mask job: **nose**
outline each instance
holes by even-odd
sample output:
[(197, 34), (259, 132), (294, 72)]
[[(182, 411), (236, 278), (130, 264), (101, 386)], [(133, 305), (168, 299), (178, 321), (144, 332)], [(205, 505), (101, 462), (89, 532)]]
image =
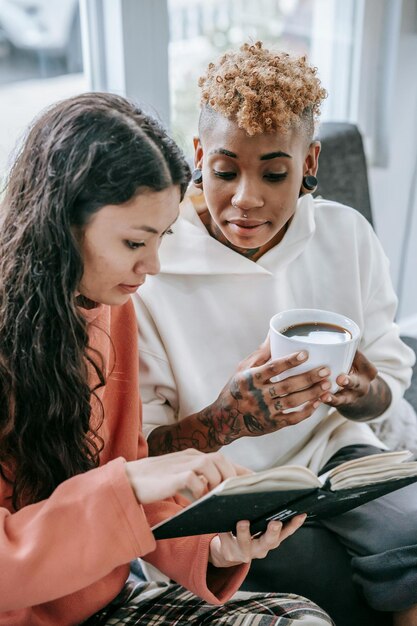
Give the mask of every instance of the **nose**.
[(135, 264), (134, 270), (137, 275), (144, 275), (142, 274), (151, 275), (155, 275), (159, 273), (160, 269), (160, 264), (158, 252), (158, 248), (150, 249), (147, 255)]
[(256, 182), (249, 177), (242, 177), (236, 189), (231, 201), (232, 206), (243, 211), (262, 207), (264, 203), (261, 193)]

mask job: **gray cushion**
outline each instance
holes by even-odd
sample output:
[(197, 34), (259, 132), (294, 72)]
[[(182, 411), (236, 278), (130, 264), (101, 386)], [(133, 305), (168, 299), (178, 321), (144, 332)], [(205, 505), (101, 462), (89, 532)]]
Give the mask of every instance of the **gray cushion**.
[[(414, 366), (411, 384), (405, 395), (406, 398), (414, 408), (417, 412), (417, 362)], [(413, 349), (417, 356), (417, 338), (402, 336), (402, 340)]]
[(357, 209), (372, 223), (372, 216), (367, 174), (367, 168), (361, 135), (355, 125), (347, 123), (328, 122), (321, 125), (318, 137), (323, 145), (319, 159), (318, 186), (315, 195), (320, 195), (324, 198), (337, 201)]

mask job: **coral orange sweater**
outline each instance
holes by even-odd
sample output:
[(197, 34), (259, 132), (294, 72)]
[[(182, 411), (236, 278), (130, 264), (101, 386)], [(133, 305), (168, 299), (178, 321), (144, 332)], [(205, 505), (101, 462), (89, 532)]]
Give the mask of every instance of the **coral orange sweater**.
[(142, 555), (167, 575), (213, 604), (224, 602), (236, 591), (247, 573), (248, 566), (219, 570), (208, 564), (208, 551), (211, 535), (155, 542), (149, 526), (178, 512), (180, 504), (171, 499), (142, 507), (137, 501), (124, 471), (124, 460), (132, 460), (146, 456), (147, 450), (141, 431), (141, 410), (138, 383), (137, 327), (131, 301), (125, 305), (116, 307), (101, 306), (85, 313), (89, 321), (90, 344), (103, 354), (108, 380), (100, 392), (106, 416), (99, 432), (105, 441), (100, 467), (74, 477), (61, 484), (48, 499), (13, 512), (10, 507), (10, 488), (3, 482), (0, 486), (0, 626), (68, 626), (78, 624), (110, 602), (120, 591), (129, 573), (129, 560)]

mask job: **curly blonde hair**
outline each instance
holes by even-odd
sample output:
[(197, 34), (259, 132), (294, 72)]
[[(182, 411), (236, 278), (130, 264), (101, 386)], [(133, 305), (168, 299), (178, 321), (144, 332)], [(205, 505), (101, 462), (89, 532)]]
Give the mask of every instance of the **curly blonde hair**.
[(213, 111), (237, 122), (238, 126), (246, 131), (249, 136), (265, 132), (284, 131), (291, 127), (305, 125), (310, 135), (314, 134), (314, 123), (320, 115), (320, 106), (327, 94), (316, 75), (317, 69), (308, 63), (305, 56), (295, 58), (284, 52), (273, 52), (263, 47), (262, 41), (254, 44), (245, 43), (238, 51), (228, 51), (215, 63), (210, 63), (205, 74), (200, 79), (202, 113)]

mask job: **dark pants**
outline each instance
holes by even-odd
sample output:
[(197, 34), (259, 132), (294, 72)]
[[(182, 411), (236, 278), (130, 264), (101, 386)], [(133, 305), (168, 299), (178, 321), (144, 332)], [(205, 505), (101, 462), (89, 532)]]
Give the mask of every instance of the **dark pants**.
[[(249, 574), (241, 589), (256, 591), (290, 592), (302, 595), (314, 601), (328, 612), (338, 626), (390, 626), (392, 622), (391, 613), (373, 610), (367, 602), (360, 585), (354, 582), (354, 570), (352, 566), (352, 553), (346, 546), (345, 538), (341, 537), (337, 528), (330, 530), (317, 521), (306, 524), (276, 550), (269, 553), (265, 559), (253, 561)], [(339, 451), (322, 469), (322, 473), (349, 459), (376, 453), (381, 451), (371, 446), (349, 446)], [(384, 520), (374, 520), (373, 533), (378, 532)], [(336, 526), (336, 522), (346, 518), (349, 513), (328, 521)], [(369, 503), (355, 510), (365, 509)]]

